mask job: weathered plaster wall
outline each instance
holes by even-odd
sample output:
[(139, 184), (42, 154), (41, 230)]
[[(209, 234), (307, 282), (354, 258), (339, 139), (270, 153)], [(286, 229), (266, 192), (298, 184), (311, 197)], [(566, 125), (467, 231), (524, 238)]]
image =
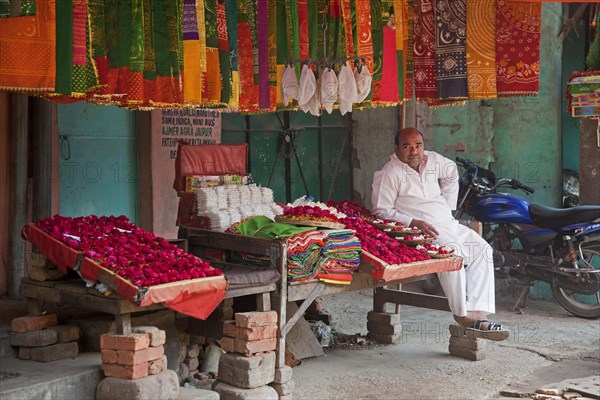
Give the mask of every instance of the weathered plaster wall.
[(370, 199), (373, 173), (386, 163), (393, 152), (393, 139), (401, 123), (399, 119), (401, 115), (399, 107), (387, 107), (353, 112), (353, 152), (352, 156), (353, 170), (353, 201), (363, 204), (368, 207), (372, 206)]

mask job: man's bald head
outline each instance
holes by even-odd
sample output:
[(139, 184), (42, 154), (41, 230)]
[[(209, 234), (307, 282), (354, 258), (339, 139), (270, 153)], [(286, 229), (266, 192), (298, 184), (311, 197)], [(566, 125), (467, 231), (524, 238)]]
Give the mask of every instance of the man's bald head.
[(394, 141), (395, 145), (399, 145), (401, 137), (404, 137), (410, 134), (418, 133), (421, 137), (424, 140), (423, 135), (420, 131), (415, 128), (403, 128), (396, 134), (395, 139)]

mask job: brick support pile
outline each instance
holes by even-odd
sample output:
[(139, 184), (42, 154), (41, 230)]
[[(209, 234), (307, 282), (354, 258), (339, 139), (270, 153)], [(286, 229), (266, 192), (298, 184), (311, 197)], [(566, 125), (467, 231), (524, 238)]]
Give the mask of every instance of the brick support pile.
[(57, 314), (47, 314), (40, 316), (31, 316), (21, 317), (13, 319), (11, 323), (10, 342), (12, 346), (19, 347), (18, 356), (20, 359), (47, 362), (77, 357), (79, 350), (78, 342), (80, 331), (78, 327), (65, 325), (58, 325)]
[[(235, 313), (235, 320), (226, 321), (223, 326), (223, 337), (220, 341), (220, 345), (227, 353), (221, 356), (219, 363), (218, 382), (214, 390), (218, 392), (222, 400), (235, 399), (249, 399), (258, 398), (275, 400), (281, 398), (290, 399), (294, 388), (291, 376), (291, 367), (275, 369), (275, 352), (277, 336), (277, 314), (274, 310), (265, 312), (257, 312)], [(278, 383), (275, 376), (279, 377)]]
[(379, 343), (386, 344), (394, 344), (399, 342), (401, 333), (400, 314), (371, 311), (368, 311), (368, 318), (367, 326), (368, 332), (367, 337)]
[(107, 378), (100, 382), (97, 388), (96, 400), (107, 400), (113, 397), (117, 387), (120, 392), (133, 394), (131, 398), (139, 400), (147, 399), (168, 400), (177, 398), (179, 390), (179, 383), (175, 372), (166, 369), (167, 361), (164, 351), (164, 345), (166, 341), (165, 331), (150, 326), (134, 327), (131, 334), (123, 335), (103, 334), (100, 338), (100, 346), (102, 354), (102, 369)]
[(482, 360), (486, 358), (486, 351), (485, 353), (486, 343), (484, 339), (470, 339), (465, 333), (465, 328), (456, 324), (449, 325), (450, 337), (449, 346), (448, 350), (452, 355), (474, 361)]

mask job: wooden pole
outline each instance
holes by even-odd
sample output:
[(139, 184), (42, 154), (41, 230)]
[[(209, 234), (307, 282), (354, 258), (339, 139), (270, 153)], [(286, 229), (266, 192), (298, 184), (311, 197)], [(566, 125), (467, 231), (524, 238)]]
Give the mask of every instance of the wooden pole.
[(32, 214), (32, 220), (37, 221), (52, 215), (52, 180), (58, 177), (53, 176), (52, 159), (52, 105), (49, 101), (33, 98), (31, 100), (32, 141), (31, 145), (32, 149), (32, 205), (33, 209)]
[(25, 270), (27, 266), (26, 253), (26, 245), (20, 234), (21, 230), (27, 221), (28, 155), (28, 95), (12, 94), (11, 137), (11, 165), (10, 218), (10, 236), (9, 287), (9, 297), (18, 298), (21, 278), (26, 276)]

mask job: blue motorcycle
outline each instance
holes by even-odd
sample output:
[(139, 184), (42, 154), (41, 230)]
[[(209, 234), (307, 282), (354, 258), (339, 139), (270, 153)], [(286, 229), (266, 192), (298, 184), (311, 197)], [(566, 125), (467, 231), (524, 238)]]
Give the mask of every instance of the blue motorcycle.
[(600, 317), (600, 206), (581, 206), (565, 209), (553, 208), (531, 203), (521, 197), (497, 191), (503, 187), (533, 193), (534, 189), (514, 179), (497, 178), (493, 172), (479, 166), (471, 161), (457, 157), (457, 164), (466, 170), (461, 176), (456, 219), (462, 218), (466, 214), (483, 224), (484, 237), (494, 248), (494, 267), (498, 275), (523, 284), (523, 288), (513, 308), (517, 308), (522, 298), (525, 306), (530, 287), (536, 279), (550, 283), (554, 296), (561, 306), (578, 317), (596, 319)]

